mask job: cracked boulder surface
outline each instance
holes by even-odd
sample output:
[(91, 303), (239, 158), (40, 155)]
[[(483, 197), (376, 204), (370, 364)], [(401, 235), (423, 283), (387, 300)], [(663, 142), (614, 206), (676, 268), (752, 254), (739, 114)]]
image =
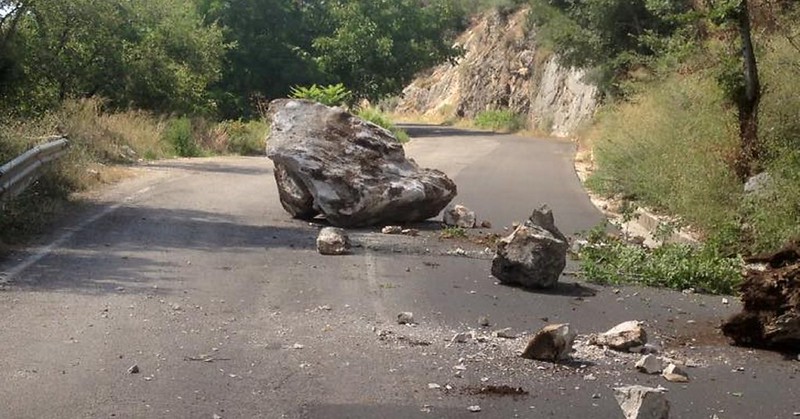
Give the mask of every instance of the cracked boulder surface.
[(333, 226), (350, 227), (420, 221), (437, 216), (457, 194), (456, 184), (441, 171), (421, 168), (406, 156), (402, 145), (387, 130), (359, 118), (341, 109), (303, 100), (279, 99), (270, 103), (271, 130), (267, 143), (267, 155), (275, 164), (275, 177), (282, 206), (295, 218), (309, 218), (321, 213)]

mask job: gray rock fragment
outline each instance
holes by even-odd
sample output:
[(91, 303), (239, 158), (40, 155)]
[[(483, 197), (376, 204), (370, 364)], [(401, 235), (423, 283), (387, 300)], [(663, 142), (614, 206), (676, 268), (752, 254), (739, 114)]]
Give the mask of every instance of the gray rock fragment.
[(519, 285), (531, 288), (551, 288), (555, 286), (566, 265), (566, 257), (569, 244), (565, 236), (556, 228), (552, 211), (545, 206), (534, 211), (525, 223), (516, 227), (513, 233), (498, 242), (496, 253), (493, 259), (491, 271), (493, 276), (503, 283)]
[(414, 316), (412, 312), (402, 312), (397, 315), (397, 323), (402, 325), (403, 324), (413, 324), (415, 323)]
[(645, 355), (635, 364), (635, 368), (641, 372), (648, 374), (658, 374), (662, 372), (662, 368), (663, 366), (661, 360), (657, 357), (653, 355)]
[(594, 335), (590, 338), (589, 343), (598, 346), (606, 346), (612, 349), (620, 351), (627, 351), (631, 348), (639, 346), (644, 346), (647, 342), (647, 334), (638, 321), (628, 321), (622, 323), (607, 331), (598, 335)]
[(667, 381), (679, 383), (684, 383), (689, 381), (688, 374), (675, 364), (671, 363), (663, 370), (662, 375)]
[(573, 343), (577, 333), (571, 328), (569, 324), (552, 324), (544, 327), (531, 339), (520, 357), (524, 358), (552, 362), (569, 358), (570, 354), (573, 349)]
[(344, 229), (332, 227), (325, 227), (320, 232), (316, 241), (317, 250), (320, 254), (327, 255), (342, 255), (350, 253), (351, 245), (349, 238)]
[(615, 388), (615, 397), (626, 419), (669, 419), (670, 405), (662, 389), (652, 388), (638, 385)]
[(473, 228), (476, 226), (477, 220), (475, 212), (462, 205), (455, 205), (454, 207), (446, 209), (443, 214), (443, 221), (445, 225), (465, 228)]

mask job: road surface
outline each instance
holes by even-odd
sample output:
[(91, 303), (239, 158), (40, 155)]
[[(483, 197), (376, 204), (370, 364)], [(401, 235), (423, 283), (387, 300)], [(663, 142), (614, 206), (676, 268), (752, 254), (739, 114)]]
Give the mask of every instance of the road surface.
[[(674, 418), (790, 418), (800, 407), (799, 362), (772, 353), (729, 347), (714, 327), (739, 307), (714, 297), (634, 287), (612, 288), (580, 283), (571, 262), (558, 289), (543, 294), (499, 285), (489, 276), (490, 258), (483, 246), (462, 240), (442, 240), (435, 222), (419, 224), (423, 234), (415, 238), (380, 235), (375, 228), (351, 231), (358, 246), (349, 257), (318, 256), (313, 243), (320, 226), (290, 219), (280, 206), (267, 158), (229, 157), (155, 162), (137, 170), (140, 175), (97, 195), (40, 246), (16, 253), (2, 262), (3, 286), (0, 296), (0, 418), (459, 418), (622, 417), (611, 390), (618, 385), (639, 384), (667, 387)], [(546, 202), (554, 211), (557, 224), (567, 235), (591, 228), (603, 219), (584, 194), (572, 168), (574, 144), (435, 127), (409, 126), (413, 139), (406, 151), (422, 165), (441, 169), (454, 178), (460, 190), (457, 198), (493, 224), (495, 234)], [(603, 331), (625, 320), (644, 320), (652, 340), (663, 343), (665, 355), (689, 364), (690, 383), (674, 384), (633, 370), (636, 357), (579, 345), (572, 363), (541, 363), (518, 358), (529, 336), (547, 323), (569, 322), (583, 335)], [(401, 310), (413, 312), (418, 325), (401, 327), (394, 319)], [(480, 338), (464, 343), (449, 342), (455, 333), (473, 331)], [(515, 339), (492, 338), (492, 332), (507, 327), (521, 336)], [(481, 317), (490, 319), (488, 328), (478, 324)], [(461, 247), (468, 256), (452, 254)], [(134, 364), (140, 372), (127, 373)]]

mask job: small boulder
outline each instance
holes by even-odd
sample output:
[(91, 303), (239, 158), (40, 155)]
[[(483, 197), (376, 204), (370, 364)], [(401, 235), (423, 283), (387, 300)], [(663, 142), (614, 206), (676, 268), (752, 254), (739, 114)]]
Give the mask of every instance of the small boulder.
[(403, 232), (403, 228), (399, 226), (386, 226), (381, 229), (382, 234), (393, 235), (400, 234)]
[(351, 243), (344, 229), (332, 227), (325, 227), (320, 232), (316, 241), (317, 250), (320, 254), (327, 255), (340, 255), (349, 254), (351, 247)]
[(443, 214), (443, 221), (445, 225), (465, 228), (475, 228), (477, 220), (475, 212), (462, 205), (455, 205), (454, 207), (446, 209)]
[(532, 288), (551, 288), (555, 286), (566, 265), (567, 250), (569, 245), (565, 236), (556, 228), (552, 211), (545, 206), (534, 211), (530, 217), (524, 224), (517, 226), (512, 234), (500, 240), (497, 245), (497, 250), (492, 262), (491, 274), (505, 284), (514, 284)]
[(568, 358), (573, 349), (573, 343), (577, 333), (571, 328), (569, 324), (555, 324), (546, 326), (534, 335), (523, 352), (521, 357), (529, 359), (555, 362), (553, 361), (563, 360)]
[(653, 355), (645, 355), (635, 364), (635, 368), (641, 372), (648, 374), (658, 374), (662, 372), (662, 368), (663, 366), (661, 360), (657, 357)]
[(637, 385), (615, 388), (615, 397), (626, 419), (669, 419), (670, 405), (664, 393), (664, 390)]
[(601, 334), (592, 336), (589, 343), (598, 346), (606, 346), (612, 349), (620, 351), (628, 351), (631, 347), (644, 346), (647, 342), (647, 334), (638, 321), (628, 321), (622, 323), (607, 331)]
[(684, 383), (689, 381), (688, 374), (675, 364), (671, 363), (663, 370), (662, 375), (667, 381), (679, 383)]

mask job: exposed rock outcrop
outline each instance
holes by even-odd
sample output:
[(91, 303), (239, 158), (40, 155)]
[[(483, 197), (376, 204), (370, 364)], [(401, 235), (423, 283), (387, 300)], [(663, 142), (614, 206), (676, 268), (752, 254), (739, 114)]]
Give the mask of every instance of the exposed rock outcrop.
[(331, 224), (342, 227), (374, 225), (420, 221), (436, 216), (456, 196), (456, 184), (441, 171), (430, 169), (422, 169), (412, 160), (406, 158), (403, 147), (387, 130), (354, 116), (339, 108), (333, 108), (309, 101), (282, 99), (270, 103), (271, 131), (267, 147), (267, 156), (275, 163), (275, 174), (282, 206), (294, 217), (306, 219), (322, 213)]
[(443, 116), (473, 117), (480, 111), (506, 108), (528, 117), (530, 126), (558, 136), (567, 136), (592, 116), (597, 106), (598, 90), (584, 80), (584, 71), (561, 66), (557, 57), (540, 49), (536, 41), (536, 31), (527, 27), (527, 8), (508, 15), (496, 11), (483, 14), (456, 42), (467, 51), (456, 63), (439, 65), (416, 80), (404, 90), (403, 98), (397, 108), (398, 112)]

